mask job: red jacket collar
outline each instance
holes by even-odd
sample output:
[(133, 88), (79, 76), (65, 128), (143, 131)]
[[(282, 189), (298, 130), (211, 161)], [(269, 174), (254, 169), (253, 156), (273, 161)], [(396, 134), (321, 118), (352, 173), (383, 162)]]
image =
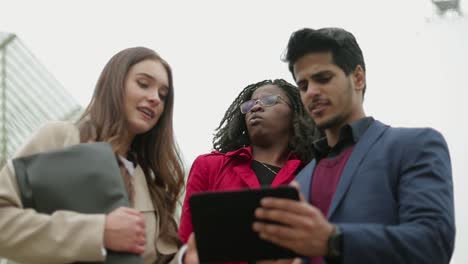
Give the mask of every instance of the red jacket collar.
[[(236, 157), (236, 156), (242, 159), (246, 159), (251, 160), (253, 159), (252, 147), (250, 146), (246, 146), (248, 147), (242, 147), (236, 150), (231, 151), (226, 153), (225, 155), (229, 157)], [(288, 155), (287, 160), (290, 160), (299, 159), (297, 155), (294, 153), (290, 152)]]

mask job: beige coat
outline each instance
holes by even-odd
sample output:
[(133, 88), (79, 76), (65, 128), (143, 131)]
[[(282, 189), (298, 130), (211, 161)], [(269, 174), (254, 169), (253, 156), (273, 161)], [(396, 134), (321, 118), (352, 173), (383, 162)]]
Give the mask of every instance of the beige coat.
[[(23, 209), (13, 167), (10, 159), (0, 173), (0, 256), (22, 263), (68, 263), (78, 261), (104, 261), (102, 251), (105, 215), (95, 214), (84, 214), (68, 211), (57, 211), (51, 215), (41, 214), (31, 209)], [(147, 245), (143, 256), (145, 263), (154, 263), (158, 257), (155, 249), (162, 254), (167, 255), (177, 252), (177, 246), (169, 244), (160, 238), (156, 239), (156, 247), (154, 244), (155, 238), (159, 232), (156, 227), (157, 215), (151, 201), (145, 177), (140, 167), (137, 167), (134, 176), (135, 195), (134, 202), (136, 208), (145, 214)], [(71, 123), (57, 122), (46, 125), (37, 131), (19, 150), (14, 157), (23, 156), (50, 150), (58, 149), (79, 143), (79, 132), (76, 126)], [(177, 260), (177, 255), (173, 258), (173, 262)]]

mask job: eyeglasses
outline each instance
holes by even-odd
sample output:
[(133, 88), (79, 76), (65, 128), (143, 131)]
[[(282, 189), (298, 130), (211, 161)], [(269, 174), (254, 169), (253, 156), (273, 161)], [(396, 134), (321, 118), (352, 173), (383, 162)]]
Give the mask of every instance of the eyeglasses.
[(281, 99), (284, 101), (284, 99), (282, 99), (280, 95), (268, 95), (270, 96), (265, 96), (261, 98), (249, 100), (245, 102), (240, 105), (240, 110), (242, 114), (246, 114), (248, 112), (259, 102), (261, 106), (267, 107), (272, 106), (278, 103), (278, 100)]

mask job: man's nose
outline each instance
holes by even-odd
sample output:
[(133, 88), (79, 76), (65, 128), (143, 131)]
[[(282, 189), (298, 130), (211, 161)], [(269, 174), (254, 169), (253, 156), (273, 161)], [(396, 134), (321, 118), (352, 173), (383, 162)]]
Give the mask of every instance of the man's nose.
[(308, 97), (314, 97), (320, 94), (321, 92), (319, 86), (320, 85), (313, 84), (309, 84), (307, 87), (307, 89), (305, 93)]

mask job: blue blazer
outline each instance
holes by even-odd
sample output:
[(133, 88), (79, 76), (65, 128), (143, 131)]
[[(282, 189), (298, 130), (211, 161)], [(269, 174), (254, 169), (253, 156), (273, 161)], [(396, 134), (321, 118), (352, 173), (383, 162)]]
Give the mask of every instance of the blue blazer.
[[(358, 141), (343, 171), (327, 215), (329, 221), (340, 226), (343, 233), (343, 264), (352, 263), (378, 263), (382, 264), (407, 263), (449, 263), (454, 247), (455, 232), (453, 190), (451, 164), (447, 144), (440, 133), (430, 128), (394, 128), (375, 120)], [(316, 161), (312, 160), (296, 177), (304, 197), (310, 201), (310, 189)]]

